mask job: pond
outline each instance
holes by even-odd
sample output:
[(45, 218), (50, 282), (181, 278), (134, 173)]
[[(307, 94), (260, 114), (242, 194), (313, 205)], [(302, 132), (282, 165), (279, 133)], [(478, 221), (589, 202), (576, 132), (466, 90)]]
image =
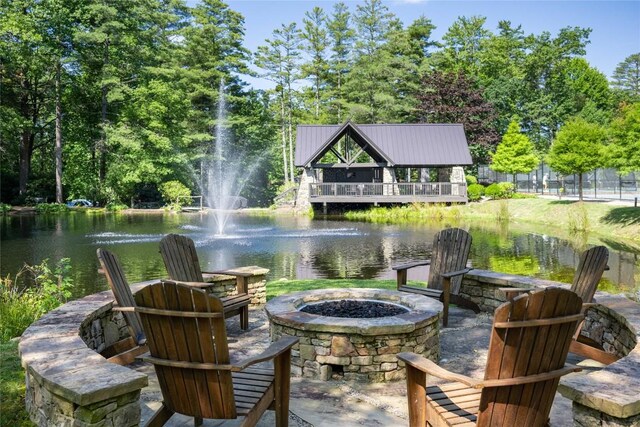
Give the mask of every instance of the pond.
[[(224, 236), (214, 235), (215, 220), (208, 214), (168, 214), (146, 213), (122, 214), (95, 214), (76, 212), (57, 216), (15, 216), (2, 218), (0, 232), (1, 250), (0, 275), (15, 275), (24, 262), (35, 264), (46, 258), (57, 260), (66, 257), (71, 259), (75, 297), (107, 289), (104, 277), (98, 273), (96, 249), (100, 247), (113, 251), (119, 256), (129, 281), (133, 282), (167, 276), (158, 249), (159, 240), (167, 233), (185, 234), (195, 240), (203, 270), (222, 269), (246, 265), (259, 265), (270, 269), (268, 280), (322, 278), (396, 278), (391, 266), (399, 263), (428, 257), (433, 236), (444, 225), (392, 225), (297, 217), (261, 217), (236, 215), (232, 226)], [(604, 244), (599, 239), (589, 236), (559, 238), (546, 234), (548, 230), (527, 226), (498, 227), (494, 224), (474, 224), (456, 224), (470, 231), (473, 238), (470, 261), (474, 267), (508, 273), (528, 275), (570, 283), (581, 251), (594, 244)], [(599, 289), (615, 292), (636, 293), (640, 287), (640, 253), (631, 246), (605, 240), (610, 249), (609, 269)], [(426, 280), (427, 272), (416, 268), (410, 272), (409, 279)]]

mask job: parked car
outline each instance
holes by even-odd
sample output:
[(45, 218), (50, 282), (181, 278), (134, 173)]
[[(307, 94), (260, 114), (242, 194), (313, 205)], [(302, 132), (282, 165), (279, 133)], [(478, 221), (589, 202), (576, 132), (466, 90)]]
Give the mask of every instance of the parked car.
[(69, 207), (93, 207), (93, 203), (90, 201), (86, 199), (74, 199), (65, 204)]

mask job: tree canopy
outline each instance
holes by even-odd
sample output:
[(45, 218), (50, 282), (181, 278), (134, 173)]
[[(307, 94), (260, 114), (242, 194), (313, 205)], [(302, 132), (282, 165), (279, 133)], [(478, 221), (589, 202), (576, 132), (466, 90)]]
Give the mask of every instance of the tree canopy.
[(512, 120), (506, 132), (492, 157), (491, 169), (502, 173), (513, 174), (515, 179), (515, 175), (519, 173), (529, 173), (539, 165), (539, 159), (534, 152), (534, 146), (528, 137), (520, 132), (520, 127), (517, 120)]

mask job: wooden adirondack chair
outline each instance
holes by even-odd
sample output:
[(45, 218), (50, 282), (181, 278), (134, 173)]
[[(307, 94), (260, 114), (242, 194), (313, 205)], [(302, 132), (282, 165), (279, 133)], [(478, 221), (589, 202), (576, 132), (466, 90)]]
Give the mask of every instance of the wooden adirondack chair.
[[(126, 365), (132, 363), (135, 357), (148, 351), (146, 344), (146, 339), (139, 316), (135, 313), (131, 311), (124, 311), (123, 314), (127, 322), (130, 333), (130, 337), (116, 343), (102, 352), (103, 356), (107, 357), (108, 361), (122, 365)], [(113, 308), (116, 309), (135, 306), (135, 301), (129, 285), (127, 281), (118, 258), (112, 252), (101, 249), (97, 249), (97, 256), (118, 306)]]
[[(448, 326), (448, 317), (449, 303), (452, 302), (472, 309), (479, 313), (479, 307), (472, 302), (458, 296), (460, 289), (463, 275), (472, 269), (466, 267), (472, 240), (471, 236), (464, 230), (457, 228), (447, 228), (437, 233), (434, 237), (431, 260), (420, 261), (391, 267), (397, 271), (397, 290), (402, 291), (417, 293), (441, 300), (444, 306), (443, 311), (443, 326)], [(430, 265), (427, 287), (417, 287), (407, 285), (407, 270), (414, 267)]]
[[(406, 363), (410, 426), (454, 426), (458, 427), (481, 426), (521, 426), (534, 427), (546, 425), (560, 376), (581, 369), (564, 365), (574, 330), (584, 316), (581, 312), (581, 299), (573, 292), (559, 288), (550, 288), (521, 295), (503, 304), (496, 309), (488, 353), (484, 381), (447, 371), (428, 359), (413, 353), (399, 353), (398, 358)], [(453, 381), (439, 386), (426, 386), (426, 374)]]
[(250, 298), (248, 294), (248, 274), (231, 270), (216, 272), (202, 272), (193, 240), (187, 237), (176, 234), (170, 234), (160, 239), (160, 252), (170, 279), (178, 283), (186, 283), (194, 287), (204, 288), (213, 287), (212, 283), (207, 283), (205, 275), (211, 276), (224, 274), (236, 277), (237, 294), (222, 299), (225, 309), (225, 317), (236, 315), (240, 315), (240, 325), (243, 330), (248, 330), (249, 324), (248, 307), (250, 303)]
[[(577, 267), (570, 290), (576, 293), (583, 301), (583, 312), (594, 306), (593, 299), (599, 283), (605, 270), (608, 270), (608, 259), (609, 253), (607, 248), (603, 246), (596, 246), (585, 251), (581, 254), (578, 267)], [(580, 335), (583, 324), (582, 322), (577, 328), (570, 346), (570, 352), (588, 358), (598, 361), (605, 364), (611, 364), (620, 358), (614, 354), (607, 353), (595, 342)], [(532, 289), (508, 288), (502, 288), (506, 295), (507, 299), (512, 299), (514, 296), (523, 292), (530, 292)]]
[[(294, 337), (285, 337), (274, 343), (260, 355), (237, 363), (231, 364), (224, 320), (223, 305), (220, 299), (208, 294), (203, 290), (180, 284), (163, 282), (146, 287), (135, 295), (138, 312), (147, 335), (151, 356), (142, 358), (154, 365), (163, 397), (162, 407), (152, 417), (146, 426), (163, 426), (175, 412), (194, 417), (196, 426), (202, 422), (202, 418), (233, 419), (244, 416), (241, 426), (254, 426), (266, 409), (275, 409), (277, 426), (287, 426), (289, 402), (291, 347), (299, 341)], [(273, 368), (253, 368), (249, 366), (273, 359)]]

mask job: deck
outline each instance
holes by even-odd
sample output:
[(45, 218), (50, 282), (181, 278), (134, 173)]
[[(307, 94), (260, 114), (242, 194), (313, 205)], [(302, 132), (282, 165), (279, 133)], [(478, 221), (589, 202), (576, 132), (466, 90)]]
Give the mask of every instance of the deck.
[(374, 204), (389, 203), (409, 203), (416, 202), (431, 203), (444, 202), (467, 203), (467, 187), (465, 183), (434, 182), (428, 183), (337, 183), (311, 183), (309, 190), (309, 199), (311, 203), (370, 203)]

